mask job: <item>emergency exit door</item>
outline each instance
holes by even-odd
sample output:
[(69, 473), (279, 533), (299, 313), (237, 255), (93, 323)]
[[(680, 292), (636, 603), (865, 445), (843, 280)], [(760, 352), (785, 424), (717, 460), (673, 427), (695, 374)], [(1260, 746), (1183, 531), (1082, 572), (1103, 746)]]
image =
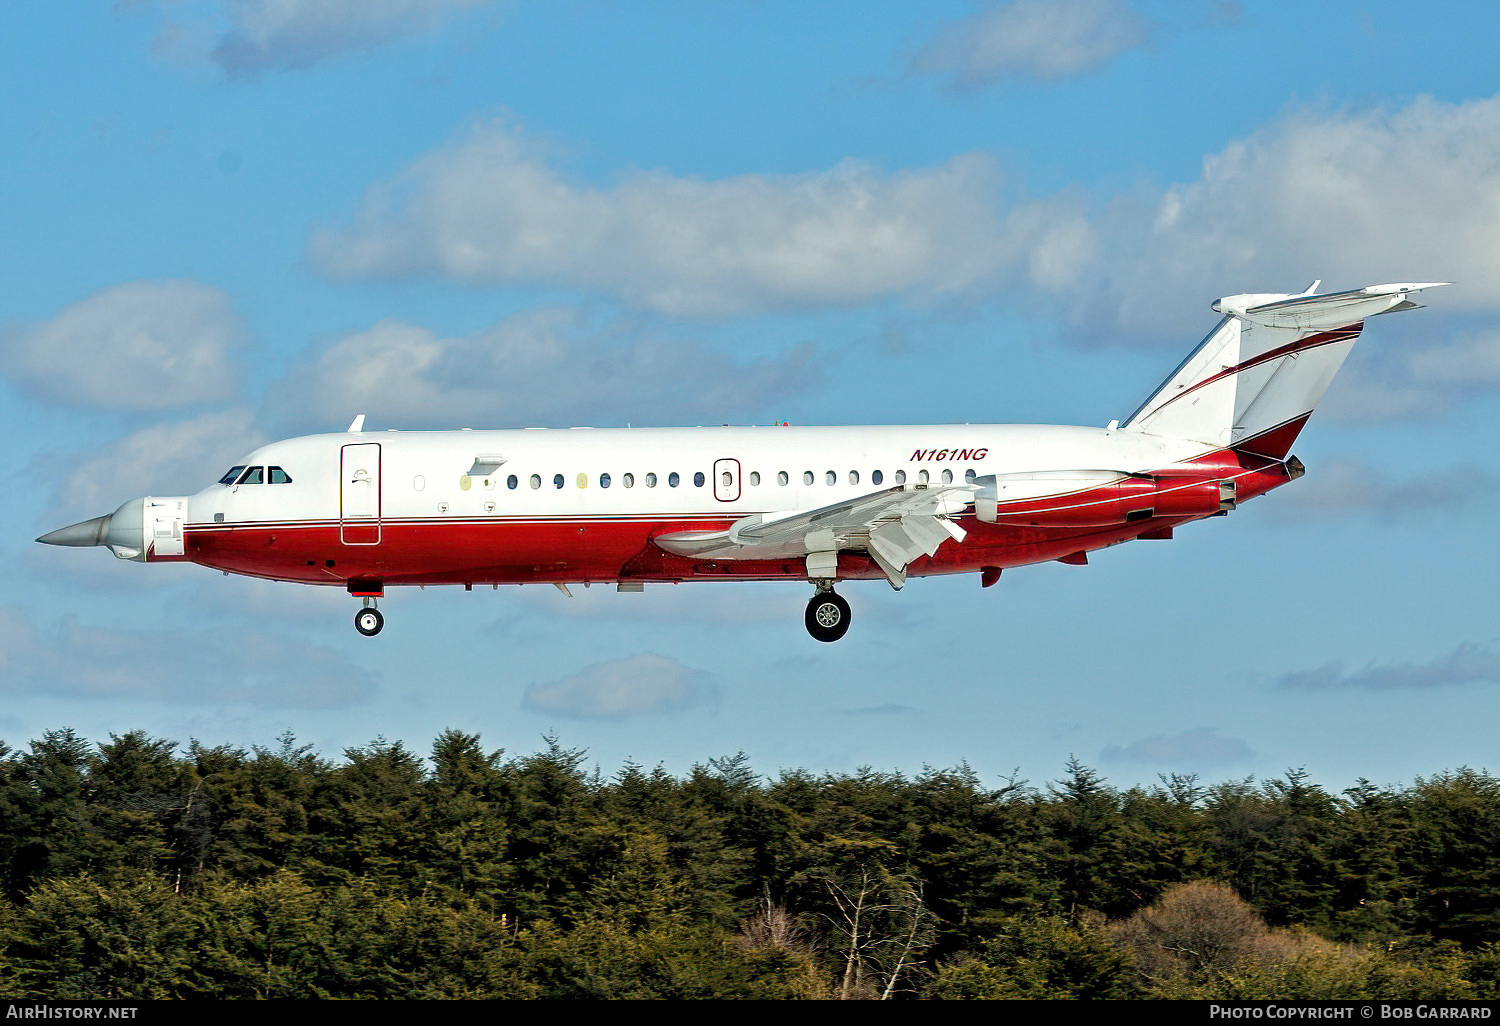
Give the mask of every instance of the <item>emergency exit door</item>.
[(343, 446), (341, 452), (341, 479), (340, 514), (341, 542), (347, 545), (375, 545), (381, 541), (381, 490), (380, 481), (381, 447), (379, 443), (357, 443)]
[(731, 458), (718, 459), (714, 464), (714, 494), (716, 499), (723, 502), (739, 500), (741, 490), (739, 461)]

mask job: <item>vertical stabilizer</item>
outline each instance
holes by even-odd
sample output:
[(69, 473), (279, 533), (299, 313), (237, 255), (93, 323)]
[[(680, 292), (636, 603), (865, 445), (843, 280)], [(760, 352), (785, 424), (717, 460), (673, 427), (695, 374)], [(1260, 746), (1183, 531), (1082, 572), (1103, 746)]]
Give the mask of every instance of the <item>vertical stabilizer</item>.
[(1293, 440), (1328, 387), (1361, 332), (1365, 317), (1418, 307), (1410, 298), (1425, 288), (1437, 287), (1440, 283), (1402, 283), (1322, 295), (1253, 294), (1225, 297), (1212, 305), (1225, 316), (1197, 348), (1125, 423), (1121, 429), (1195, 440), (1211, 446), (1241, 448), (1279, 459), (1284, 458)]

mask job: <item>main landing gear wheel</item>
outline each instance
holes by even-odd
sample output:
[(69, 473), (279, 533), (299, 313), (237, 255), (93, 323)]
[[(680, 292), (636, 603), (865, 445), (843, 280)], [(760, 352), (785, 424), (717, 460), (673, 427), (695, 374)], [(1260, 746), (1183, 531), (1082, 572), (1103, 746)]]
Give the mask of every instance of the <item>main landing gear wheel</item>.
[(832, 591), (825, 591), (817, 594), (809, 601), (805, 616), (806, 628), (812, 637), (821, 642), (833, 642), (842, 638), (848, 631), (850, 620), (850, 607), (846, 600)]
[(355, 615), (354, 622), (356, 628), (363, 636), (375, 636), (382, 630), (384, 618), (377, 608), (370, 607), (359, 610)]

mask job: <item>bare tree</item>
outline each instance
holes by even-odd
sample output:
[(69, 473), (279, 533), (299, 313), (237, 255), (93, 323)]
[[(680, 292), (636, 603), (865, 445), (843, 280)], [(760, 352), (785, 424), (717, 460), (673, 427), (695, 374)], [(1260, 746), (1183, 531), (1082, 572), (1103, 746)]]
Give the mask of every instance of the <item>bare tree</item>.
[(1195, 881), (1170, 887), (1155, 904), (1137, 912), (1114, 929), (1118, 940), (1133, 951), (1139, 966), (1148, 976), (1159, 977), (1185, 971), (1197, 975), (1210, 975), (1225, 971), (1260, 947), (1271, 933), (1256, 911), (1227, 886), (1208, 881)]
[(920, 885), (866, 865), (856, 875), (841, 881), (829, 878), (822, 881), (833, 902), (835, 913), (824, 915), (840, 937), (845, 965), (838, 996), (842, 1000), (877, 996), (884, 1001), (894, 996), (904, 975), (924, 961), (920, 956), (933, 943), (938, 918), (925, 906)]
[(792, 951), (804, 951), (808, 949), (807, 936), (798, 917), (789, 912), (784, 902), (773, 902), (767, 889), (757, 911), (742, 923), (738, 936), (741, 946), (747, 948), (775, 948)]

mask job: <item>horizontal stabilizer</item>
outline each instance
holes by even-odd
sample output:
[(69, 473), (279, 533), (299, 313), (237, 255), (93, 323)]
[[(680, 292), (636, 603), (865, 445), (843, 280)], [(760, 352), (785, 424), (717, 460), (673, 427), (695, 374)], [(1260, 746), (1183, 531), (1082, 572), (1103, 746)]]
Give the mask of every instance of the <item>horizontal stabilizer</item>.
[(1319, 295), (1246, 294), (1221, 298), (1213, 304), (1213, 309), (1265, 327), (1310, 330), (1326, 330), (1355, 324), (1371, 316), (1420, 307), (1409, 298), (1425, 289), (1447, 286), (1452, 283), (1434, 282), (1430, 283), (1395, 283), (1369, 286), (1359, 289)]

